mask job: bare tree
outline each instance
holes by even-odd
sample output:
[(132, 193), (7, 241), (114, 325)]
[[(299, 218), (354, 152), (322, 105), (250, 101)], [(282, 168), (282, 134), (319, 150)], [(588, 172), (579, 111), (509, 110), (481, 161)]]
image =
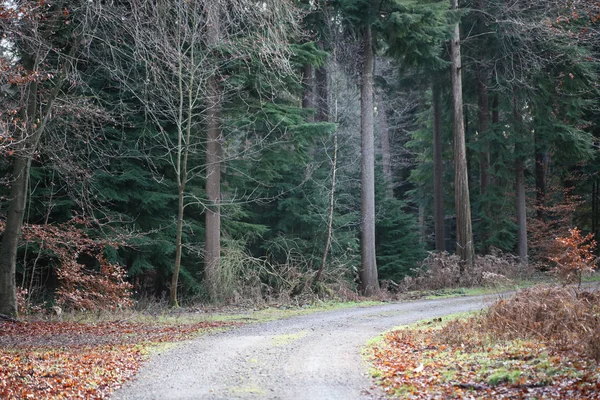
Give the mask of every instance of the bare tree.
[[(111, 58), (107, 67), (118, 82), (142, 104), (148, 122), (149, 138), (154, 144), (154, 152), (159, 148), (175, 174), (178, 188), (178, 207), (176, 221), (176, 249), (170, 293), (171, 306), (178, 306), (177, 288), (183, 248), (184, 209), (190, 205), (202, 206), (206, 216), (205, 259), (204, 286), (213, 300), (218, 297), (220, 254), (220, 213), (221, 201), (220, 175), (223, 159), (222, 106), (223, 102), (238, 94), (243, 89), (228, 81), (224, 71), (230, 63), (244, 63), (249, 71), (255, 69), (257, 63), (274, 71), (274, 77), (293, 73), (289, 60), (288, 38), (297, 32), (298, 11), (291, 3), (272, 0), (254, 3), (243, 0), (207, 0), (166, 2), (162, 0), (133, 0), (124, 7), (95, 4), (97, 21), (108, 26), (102, 31), (114, 33), (100, 39)], [(188, 182), (199, 178), (206, 178), (206, 197), (201, 197), (187, 190)]]
[[(64, 13), (66, 1), (52, 6), (47, 10), (41, 10), (32, 4), (26, 4), (20, 9), (7, 7), (5, 17), (0, 22), (4, 37), (3, 42), (2, 63), (10, 69), (12, 75), (4, 87), (15, 97), (13, 113), (2, 113), (4, 135), (15, 139), (8, 153), (14, 157), (11, 176), (9, 206), (0, 248), (0, 314), (17, 315), (15, 275), (17, 252), (26, 206), (31, 164), (50, 120), (56, 99), (62, 95), (66, 89), (64, 85), (72, 70), (71, 66), (79, 45), (80, 36), (84, 23), (72, 24), (66, 44), (58, 44), (60, 34), (67, 35), (63, 30), (68, 21)], [(69, 3), (71, 10), (78, 8), (79, 4)], [(12, 125), (8, 123), (8, 119), (12, 120)]]

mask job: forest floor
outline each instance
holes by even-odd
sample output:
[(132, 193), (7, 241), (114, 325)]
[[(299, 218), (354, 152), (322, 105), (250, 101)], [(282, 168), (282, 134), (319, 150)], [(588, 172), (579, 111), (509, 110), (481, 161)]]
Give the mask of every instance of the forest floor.
[(498, 301), (483, 311), (424, 321), (387, 332), (369, 345), (366, 351), (373, 364), (372, 375), (390, 398), (410, 399), (503, 399), (600, 399), (600, 285), (587, 283), (580, 288), (551, 285), (543, 285), (521, 291), (509, 298)]
[[(474, 370), (483, 364), (473, 363), (473, 356), (449, 353), (446, 348), (427, 348), (429, 331), (443, 325), (430, 323), (434, 318), (481, 309), (504, 294), (465, 296), (384, 304), (375, 302), (326, 304), (318, 307), (296, 307), (281, 305), (277, 308), (254, 309), (242, 308), (189, 309), (179, 312), (155, 310), (151, 312), (92, 315), (88, 314), (65, 315), (48, 320), (32, 318), (18, 323), (0, 322), (0, 399), (54, 399), (71, 398), (162, 399), (229, 399), (234, 398), (305, 399), (318, 398), (373, 399), (393, 395), (414, 397), (410, 387), (419, 388), (419, 380), (408, 385), (384, 384), (383, 376), (399, 369), (421, 378), (431, 366), (422, 360), (430, 360), (437, 349), (450, 365), (464, 363), (465, 368)], [(502, 384), (520, 384), (522, 375), (506, 367), (503, 357), (511, 357), (510, 349), (490, 349), (489, 358), (500, 364), (497, 375), (471, 373), (462, 388), (465, 393), (485, 393), (495, 378)], [(368, 340), (392, 328), (414, 323), (422, 320), (431, 321), (418, 327), (409, 347), (398, 354), (391, 336), (373, 343), (366, 354), (360, 354)], [(574, 364), (562, 383), (575, 382), (585, 373), (585, 379), (600, 379), (595, 364), (587, 362)], [(535, 354), (530, 345), (516, 342), (530, 353), (521, 362), (549, 365), (561, 360), (537, 345)], [(372, 375), (383, 384), (382, 389), (373, 383)], [(407, 360), (400, 364), (392, 359), (394, 355)], [(374, 366), (369, 374), (369, 356)], [(487, 363), (487, 371), (495, 370)], [(419, 359), (415, 354), (426, 355)]]

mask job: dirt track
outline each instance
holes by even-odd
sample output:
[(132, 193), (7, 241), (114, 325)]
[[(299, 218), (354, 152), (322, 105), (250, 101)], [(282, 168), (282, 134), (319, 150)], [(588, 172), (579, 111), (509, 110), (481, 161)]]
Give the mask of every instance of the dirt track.
[(299, 317), (246, 326), (226, 332), (204, 336), (170, 350), (156, 354), (140, 372), (135, 380), (114, 394), (113, 399), (345, 399), (376, 399), (381, 397), (368, 376), (368, 367), (361, 356), (361, 349), (369, 339), (394, 327), (440, 316), (479, 309), (496, 296), (476, 296), (459, 298), (398, 303), (362, 308), (355, 308), (316, 313)]

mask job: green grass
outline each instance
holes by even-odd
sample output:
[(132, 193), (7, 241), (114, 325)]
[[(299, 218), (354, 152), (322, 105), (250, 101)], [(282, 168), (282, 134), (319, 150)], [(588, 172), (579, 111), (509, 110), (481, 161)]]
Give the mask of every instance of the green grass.
[(187, 311), (183, 309), (172, 310), (166, 307), (159, 308), (153, 313), (130, 310), (115, 312), (81, 312), (63, 313), (60, 319), (64, 321), (71, 321), (85, 323), (96, 323), (106, 321), (121, 321), (167, 325), (172, 324), (187, 324), (203, 322), (259, 323), (320, 312), (337, 310), (358, 307), (366, 307), (385, 304), (379, 301), (345, 302), (336, 302), (332, 301), (297, 307), (296, 306), (268, 307), (260, 309), (237, 309), (233, 311), (215, 308), (214, 310), (203, 312)]

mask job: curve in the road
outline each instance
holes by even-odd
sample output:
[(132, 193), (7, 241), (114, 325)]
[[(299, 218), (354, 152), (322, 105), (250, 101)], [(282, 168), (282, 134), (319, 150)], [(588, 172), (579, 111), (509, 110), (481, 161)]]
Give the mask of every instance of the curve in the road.
[(421, 320), (480, 309), (497, 296), (475, 296), (447, 299), (408, 302), (314, 313), (309, 315), (247, 326), (221, 333), (206, 335), (168, 351), (154, 355), (134, 379), (114, 394), (113, 399), (290, 399), (373, 399), (381, 396), (377, 389), (373, 387), (360, 351), (369, 339), (389, 329)]

